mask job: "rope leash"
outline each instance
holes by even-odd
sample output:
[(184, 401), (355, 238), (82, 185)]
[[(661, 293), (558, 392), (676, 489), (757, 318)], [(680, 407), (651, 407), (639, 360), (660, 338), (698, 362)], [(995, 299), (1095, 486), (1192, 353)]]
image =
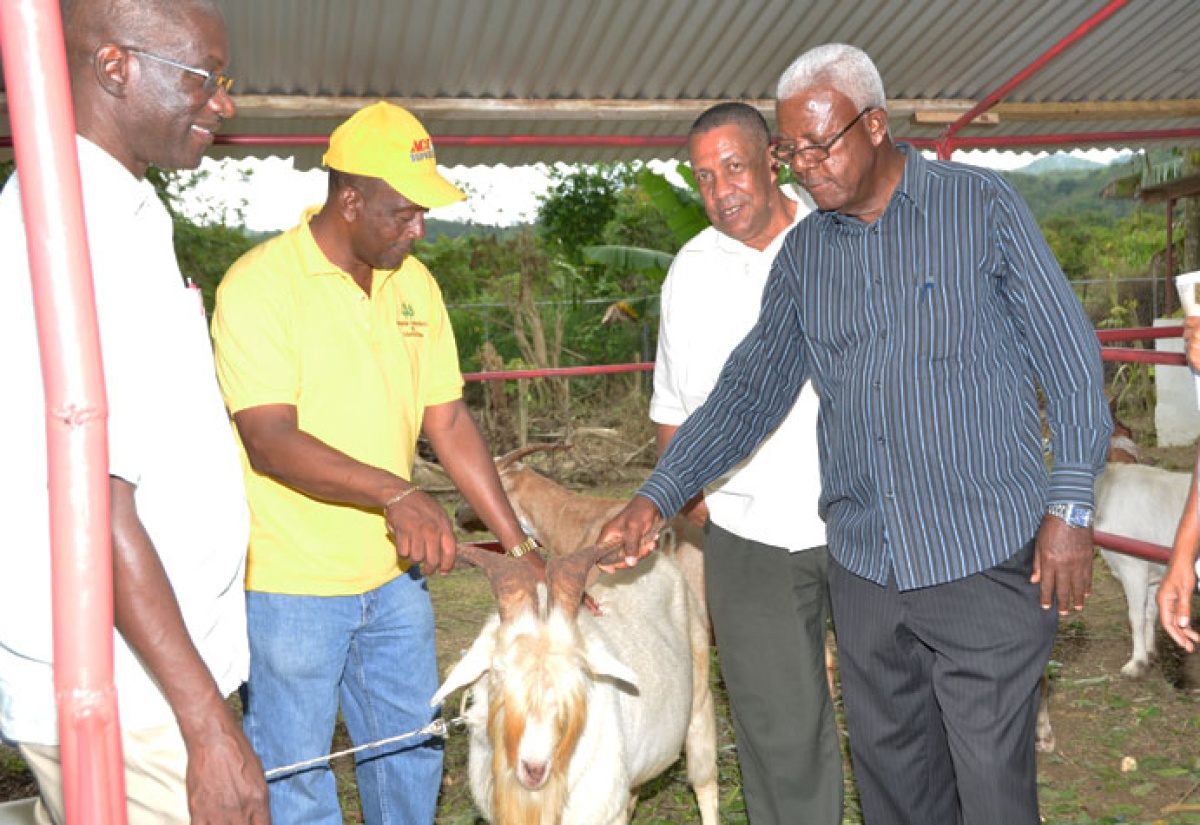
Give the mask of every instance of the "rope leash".
[(460, 716), (451, 720), (437, 719), (419, 730), (383, 739), (323, 756), (272, 769), (265, 772), (265, 777), (269, 780), (305, 767), (325, 763), (337, 758), (394, 743), (418, 736), (429, 735), (445, 738), (449, 735), (449, 728), (453, 726), (464, 726), (466, 722), (465, 716)]

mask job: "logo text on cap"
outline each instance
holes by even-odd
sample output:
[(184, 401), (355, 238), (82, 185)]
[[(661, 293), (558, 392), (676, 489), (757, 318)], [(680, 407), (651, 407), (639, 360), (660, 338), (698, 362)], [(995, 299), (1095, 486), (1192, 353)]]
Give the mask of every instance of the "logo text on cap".
[(414, 140), (410, 152), (410, 160), (415, 163), (424, 160), (434, 158), (434, 152), (431, 138), (427, 137)]

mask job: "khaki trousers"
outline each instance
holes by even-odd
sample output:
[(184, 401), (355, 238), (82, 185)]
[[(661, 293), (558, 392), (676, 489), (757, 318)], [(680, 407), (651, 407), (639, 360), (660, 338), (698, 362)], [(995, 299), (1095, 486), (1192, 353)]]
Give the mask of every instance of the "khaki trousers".
[[(190, 821), (185, 780), (187, 760), (185, 748), (178, 728), (174, 724), (157, 728), (135, 731), (122, 730), (128, 819), (129, 825), (187, 825)], [(65, 809), (62, 787), (62, 770), (58, 746), (20, 744), (19, 749), (38, 782), (40, 795), (34, 814), (39, 825), (65, 825)]]

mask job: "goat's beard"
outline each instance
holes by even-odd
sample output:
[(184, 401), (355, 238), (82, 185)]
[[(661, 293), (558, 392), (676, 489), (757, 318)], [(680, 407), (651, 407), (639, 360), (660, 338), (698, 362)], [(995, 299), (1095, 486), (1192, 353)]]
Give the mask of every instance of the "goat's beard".
[(493, 786), (493, 818), (497, 825), (557, 825), (561, 821), (567, 793), (567, 777), (559, 764), (555, 763), (545, 784), (537, 790), (530, 791), (518, 781), (515, 766), (510, 764), (503, 748), (494, 750), (493, 759), (494, 776), (503, 777)]
[(518, 779), (517, 768), (509, 754), (517, 754), (525, 719), (523, 712), (510, 717), (506, 712), (508, 704), (491, 703), (488, 723), (492, 744), (492, 776), (496, 778), (492, 791), (492, 819), (499, 825), (558, 825), (563, 814), (568, 791), (567, 768), (583, 730), (587, 711), (586, 688), (578, 692), (569, 692), (570, 698), (562, 706), (564, 724), (559, 741), (555, 748), (549, 776), (544, 785), (535, 790), (527, 789)]

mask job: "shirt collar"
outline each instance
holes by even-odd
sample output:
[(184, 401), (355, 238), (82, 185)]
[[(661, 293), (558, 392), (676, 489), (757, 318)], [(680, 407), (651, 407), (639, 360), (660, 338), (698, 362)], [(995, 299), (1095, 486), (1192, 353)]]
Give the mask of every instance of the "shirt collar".
[(913, 205), (918, 210), (924, 212), (927, 207), (926, 199), (928, 183), (928, 162), (919, 150), (910, 144), (904, 143), (898, 143), (896, 149), (906, 156), (904, 170), (901, 180), (892, 195), (893, 202), (898, 198), (903, 198)]
[[(342, 275), (348, 279), (351, 275), (329, 260), (313, 236), (310, 223), (312, 218), (321, 211), (323, 205), (315, 205), (305, 209), (296, 232), (296, 248), (305, 273), (311, 275)], [(373, 270), (373, 282), (379, 287), (394, 275), (403, 271), (412, 259), (411, 253), (395, 270)]]
[(151, 183), (144, 179), (139, 179), (114, 157), (94, 142), (80, 135), (76, 135), (76, 146), (82, 174), (85, 168), (91, 186), (104, 193), (106, 210), (125, 210), (135, 215), (148, 205), (157, 211), (165, 209)]
[(322, 205), (314, 205), (304, 210), (296, 231), (296, 249), (301, 261), (304, 273), (311, 275), (326, 275), (345, 274), (341, 269), (330, 261), (321, 249), (312, 233), (310, 222), (321, 210)]

